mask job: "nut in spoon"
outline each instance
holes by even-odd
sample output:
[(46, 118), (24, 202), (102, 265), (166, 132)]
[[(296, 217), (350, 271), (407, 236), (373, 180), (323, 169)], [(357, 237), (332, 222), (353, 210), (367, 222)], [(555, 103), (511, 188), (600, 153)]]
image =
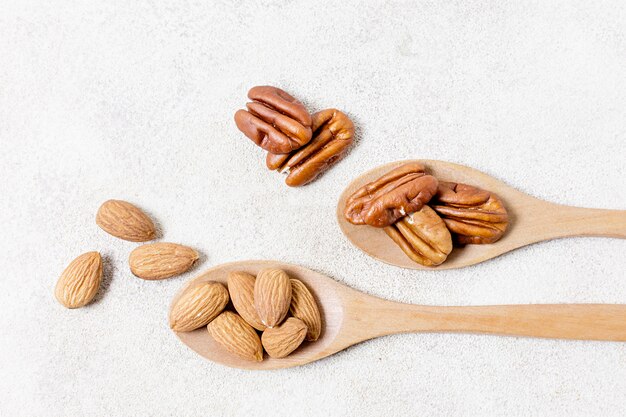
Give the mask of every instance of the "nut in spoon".
[(212, 361), (232, 367), (255, 370), (284, 368), (302, 365), (324, 358), (355, 344), (376, 337), (398, 333), (419, 332), (452, 332), (586, 340), (626, 341), (626, 305), (592, 304), (474, 306), (453, 307), (413, 305), (389, 301), (365, 294), (345, 286), (322, 274), (300, 266), (272, 261), (252, 261), (231, 262), (214, 267), (187, 283), (174, 299), (173, 304), (186, 288), (198, 282), (207, 281), (217, 281), (226, 284), (228, 272), (243, 271), (255, 275), (264, 268), (276, 268), (284, 270), (292, 277), (303, 281), (316, 298), (322, 317), (322, 335), (316, 342), (306, 342), (290, 355), (281, 359), (272, 359), (266, 355), (262, 362), (248, 361), (230, 353), (212, 339), (205, 327), (189, 332), (176, 332), (181, 341), (200, 355)]
[(588, 236), (626, 238), (626, 210), (590, 209), (561, 205), (541, 200), (521, 192), (486, 174), (469, 167), (448, 162), (433, 160), (419, 160), (426, 168), (429, 173), (441, 181), (447, 181), (472, 185), (497, 194), (503, 202), (508, 212), (509, 218), (508, 229), (499, 241), (489, 244), (467, 245), (462, 248), (455, 248), (441, 265), (434, 267), (427, 267), (416, 263), (407, 257), (382, 229), (368, 226), (354, 225), (346, 220), (343, 213), (347, 200), (357, 189), (399, 166), (411, 161), (406, 160), (390, 163), (373, 169), (361, 175), (351, 182), (341, 195), (337, 207), (337, 218), (341, 230), (352, 243), (367, 254), (386, 263), (409, 269), (452, 269), (473, 265), (498, 256), (509, 251), (537, 242), (559, 238), (578, 236)]

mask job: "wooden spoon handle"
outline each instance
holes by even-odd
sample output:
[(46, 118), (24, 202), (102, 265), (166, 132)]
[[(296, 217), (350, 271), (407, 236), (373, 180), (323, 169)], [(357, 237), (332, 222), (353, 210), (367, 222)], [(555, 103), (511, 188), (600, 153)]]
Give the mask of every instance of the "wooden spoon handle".
[(541, 213), (533, 213), (530, 217), (536, 220), (532, 226), (536, 226), (537, 235), (542, 235), (548, 238), (555, 238), (575, 236), (598, 236), (603, 237), (626, 238), (626, 210), (591, 209), (551, 204), (543, 206), (540, 206)]
[(453, 307), (443, 308), (442, 313), (432, 325), (431, 330), (443, 331), (463, 331), (483, 333), (565, 339), (626, 341), (626, 305), (587, 304), (555, 305), (520, 305), (465, 307)]
[(411, 332), (461, 332), (566, 339), (620, 341), (626, 341), (626, 305), (608, 304), (566, 304), (544, 305), (520, 305), (445, 307), (417, 306), (395, 303), (389, 303), (380, 314), (373, 315), (371, 323), (371, 337), (394, 333)]

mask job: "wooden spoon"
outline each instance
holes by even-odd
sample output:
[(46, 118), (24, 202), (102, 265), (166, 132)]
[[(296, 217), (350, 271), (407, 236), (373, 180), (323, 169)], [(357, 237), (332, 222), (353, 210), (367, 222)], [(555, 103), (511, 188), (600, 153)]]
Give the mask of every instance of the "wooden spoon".
[(266, 355), (262, 362), (248, 361), (230, 353), (212, 339), (205, 327), (189, 332), (176, 332), (177, 336), (190, 348), (205, 358), (228, 366), (247, 369), (276, 369), (303, 365), (326, 357), (357, 343), (373, 338), (396, 333), (419, 332), (455, 332), (587, 340), (626, 341), (626, 305), (593, 304), (479, 306), (456, 307), (420, 306), (389, 301), (365, 294), (345, 286), (322, 274), (299, 266), (273, 261), (239, 261), (214, 267), (187, 283), (174, 299), (173, 304), (185, 289), (196, 282), (217, 281), (226, 284), (227, 274), (232, 271), (244, 271), (255, 275), (261, 270), (267, 268), (277, 268), (285, 270), (290, 276), (303, 281), (316, 298), (322, 317), (322, 335), (316, 342), (306, 342), (287, 358), (273, 359)]
[(622, 210), (588, 209), (555, 204), (538, 199), (521, 192), (482, 172), (462, 165), (436, 160), (420, 160), (426, 167), (428, 172), (440, 180), (469, 184), (495, 193), (501, 198), (509, 214), (509, 226), (503, 237), (493, 244), (467, 245), (462, 248), (455, 248), (444, 263), (435, 267), (426, 267), (412, 261), (385, 233), (382, 229), (348, 223), (343, 214), (347, 199), (361, 186), (378, 178), (392, 169), (411, 161), (406, 160), (390, 163), (376, 168), (363, 174), (350, 183), (340, 197), (337, 209), (337, 218), (342, 231), (352, 243), (367, 254), (383, 262), (401, 267), (413, 269), (448, 269), (459, 268), (479, 263), (520, 247), (541, 241), (574, 236), (590, 236), (626, 238), (626, 211)]

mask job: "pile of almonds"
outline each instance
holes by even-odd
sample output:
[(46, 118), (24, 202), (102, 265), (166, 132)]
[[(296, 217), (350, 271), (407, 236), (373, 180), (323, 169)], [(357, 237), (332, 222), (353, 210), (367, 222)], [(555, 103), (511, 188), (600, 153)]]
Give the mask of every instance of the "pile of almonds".
[(366, 225), (384, 229), (385, 233), (397, 244), (408, 257), (417, 263), (427, 266), (435, 266), (444, 262), (453, 249), (453, 241), (460, 245), (494, 243), (502, 237), (508, 226), (508, 214), (500, 198), (493, 193), (470, 185), (440, 181), (428, 173), (425, 166), (419, 162), (411, 162), (400, 166), (355, 191), (348, 199), (344, 211), (344, 217), (350, 222), (356, 225)]
[[(213, 339), (230, 352), (246, 360), (263, 361), (263, 349), (272, 358), (284, 358), (297, 349), (305, 341), (316, 341), (320, 336), (322, 329), (321, 315), (315, 299), (307, 287), (298, 279), (290, 278), (285, 271), (277, 269), (267, 269), (262, 271), (256, 277), (245, 272), (229, 272), (227, 280), (227, 288), (219, 282), (207, 281), (191, 284), (175, 301), (170, 312), (170, 327), (176, 332), (189, 332), (205, 326)], [(225, 310), (231, 300), (234, 311)]]
[[(194, 249), (175, 243), (157, 242), (139, 246), (132, 251), (129, 257), (129, 263), (131, 271), (137, 277), (148, 280), (158, 280), (172, 277), (186, 272), (198, 259), (198, 254)], [(82, 254), (71, 262), (63, 272), (55, 288), (55, 296), (62, 305), (68, 308), (78, 308), (84, 306), (93, 300), (100, 286), (103, 274), (103, 266), (101, 254), (95, 251)], [(108, 233), (121, 239), (134, 242), (145, 242), (155, 239), (157, 234), (154, 222), (142, 210), (128, 202), (117, 200), (108, 200), (101, 205), (96, 216), (96, 222), (98, 226)]]

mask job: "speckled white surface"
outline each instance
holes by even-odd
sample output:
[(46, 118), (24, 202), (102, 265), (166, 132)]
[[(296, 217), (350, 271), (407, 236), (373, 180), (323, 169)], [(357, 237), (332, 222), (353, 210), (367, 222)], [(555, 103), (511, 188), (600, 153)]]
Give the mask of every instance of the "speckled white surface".
[[(375, 262), (347, 243), (333, 217), (336, 199), (351, 177), (376, 165), (404, 158), (444, 159), (476, 167), (536, 196), (571, 205), (626, 209), (626, 6), (623, 1), (591, 2), (303, 2), (178, 2), (2, 1), (0, 15), (0, 225), (0, 416), (383, 415), (622, 416), (626, 402), (626, 344), (438, 334), (392, 336), (364, 343), (320, 362), (296, 369), (257, 373), (230, 369), (202, 360), (170, 334), (165, 315), (171, 297), (187, 279), (209, 266), (233, 260), (264, 258), (298, 263), (326, 273), (349, 286), (390, 299), (429, 304), (577, 303), (586, 302), (626, 303), (626, 241), (592, 238), (569, 239), (534, 245), (472, 268), (438, 273), (402, 270)], [(265, 171), (261, 152), (236, 130), (231, 114), (245, 104), (248, 87), (273, 83), (301, 98), (312, 111), (333, 106), (347, 111), (357, 125), (358, 142), (346, 159), (313, 185), (288, 190), (279, 175)], [(97, 229), (93, 218), (100, 203), (107, 198), (124, 198), (146, 208), (162, 227), (165, 240), (189, 244), (204, 253), (201, 264), (186, 276), (161, 282), (145, 282), (131, 276), (125, 260), (135, 244), (118, 240)], [(65, 310), (54, 301), (53, 286), (68, 261), (88, 250), (100, 250), (107, 260), (104, 284), (93, 305), (76, 311)]]

